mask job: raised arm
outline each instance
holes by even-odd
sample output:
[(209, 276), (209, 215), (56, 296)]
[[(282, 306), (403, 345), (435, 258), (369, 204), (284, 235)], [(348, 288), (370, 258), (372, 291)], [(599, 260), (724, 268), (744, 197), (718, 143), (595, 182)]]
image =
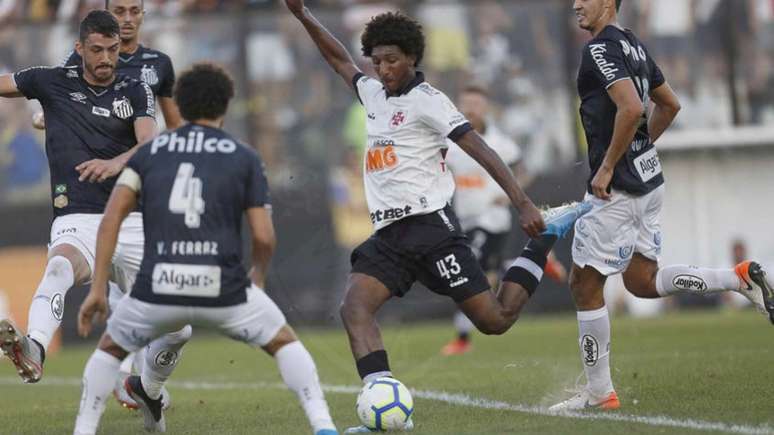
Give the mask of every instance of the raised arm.
[(12, 74), (4, 74), (0, 76), (0, 97), (10, 98), (14, 98), (23, 97), (22, 93), (18, 90), (17, 86)]
[(648, 130), (652, 140), (654, 142), (658, 139), (671, 124), (677, 115), (681, 108), (678, 98), (667, 82), (663, 84), (650, 92), (650, 97), (655, 106), (649, 118)]
[(350, 87), (354, 87), (352, 80), (356, 74), (360, 72), (349, 53), (340, 41), (335, 38), (312, 14), (310, 10), (305, 6), (303, 0), (285, 0), (287, 7), (302, 24), (326, 61), (345, 81)]
[(611, 196), (607, 190), (611, 182), (616, 164), (626, 152), (633, 140), (644, 112), (643, 104), (631, 79), (624, 79), (616, 82), (608, 88), (608, 94), (617, 107), (617, 112), (615, 117), (613, 135), (610, 145), (598, 170), (591, 182), (592, 193), (599, 198), (609, 200)]
[(508, 196), (514, 207), (518, 210), (521, 228), (531, 237), (538, 237), (541, 232), (545, 230), (545, 225), (540, 213), (531, 200), (522, 190), (512, 172), (495, 151), (490, 148), (477, 132), (470, 130), (456, 141), (459, 146), (463, 150), (481, 165), (501, 187)]
[(276, 239), (270, 209), (263, 207), (252, 207), (247, 210), (247, 218), (250, 228), (252, 236), (252, 261), (251, 280), (258, 286), (262, 288), (265, 286), (265, 281), (270, 261), (276, 246)]

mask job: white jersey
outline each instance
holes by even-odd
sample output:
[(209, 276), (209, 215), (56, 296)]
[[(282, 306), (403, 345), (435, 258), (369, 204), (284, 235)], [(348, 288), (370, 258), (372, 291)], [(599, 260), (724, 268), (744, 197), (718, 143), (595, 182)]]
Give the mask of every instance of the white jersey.
[(361, 74), (356, 75), (353, 80), (359, 98), (367, 112), (367, 126), (368, 140), (364, 163), (365, 192), (372, 222), (376, 231), (407, 216), (427, 214), (443, 208), (451, 201), (455, 187), (453, 178), (445, 163), (445, 154), (448, 147), (447, 138), (456, 140), (472, 128), (466, 119), (456, 108), (448, 97), (425, 82), (422, 73), (418, 72), (416, 77), (400, 95), (388, 97), (380, 81)]
[[(447, 156), (447, 162), (454, 176), (456, 187), (454, 199), (454, 208), (464, 231), (480, 228), (492, 233), (501, 233), (509, 231), (511, 227), (511, 213), (509, 204), (497, 204), (497, 199), (506, 196), (504, 191), (482, 166), (455, 144), (451, 144)], [(521, 150), (515, 142), (495, 127), (490, 125), (483, 136), (485, 141), (500, 157), (509, 166), (514, 164), (521, 159)]]

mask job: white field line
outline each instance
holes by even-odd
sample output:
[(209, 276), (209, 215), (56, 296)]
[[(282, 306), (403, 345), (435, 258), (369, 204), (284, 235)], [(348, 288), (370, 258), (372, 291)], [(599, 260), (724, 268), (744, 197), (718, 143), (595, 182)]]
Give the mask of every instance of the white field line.
[[(495, 410), (503, 410), (535, 415), (586, 420), (609, 421), (640, 424), (648, 426), (691, 429), (701, 431), (714, 431), (747, 435), (774, 434), (774, 428), (767, 425), (754, 426), (689, 419), (681, 419), (665, 416), (651, 416), (596, 412), (590, 413), (579, 412), (553, 413), (542, 407), (510, 403), (475, 397), (465, 394), (437, 391), (412, 389), (412, 395), (416, 398), (435, 401), (464, 407)], [(287, 389), (283, 383), (254, 382), (250, 383), (228, 382), (203, 382), (183, 381), (181, 382), (169, 382), (169, 386), (174, 389), (191, 390), (236, 390), (259, 389)], [(81, 387), (81, 378), (47, 377), (38, 385), (50, 386)], [(344, 385), (323, 385), (323, 389), (328, 393), (357, 394), (361, 387)], [(0, 385), (22, 385), (18, 377), (0, 377)]]

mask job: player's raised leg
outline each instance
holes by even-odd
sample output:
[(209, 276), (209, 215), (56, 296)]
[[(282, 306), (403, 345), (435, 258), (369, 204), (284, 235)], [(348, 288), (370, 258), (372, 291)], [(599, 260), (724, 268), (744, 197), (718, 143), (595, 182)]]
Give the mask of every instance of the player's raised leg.
[(547, 257), (557, 240), (565, 236), (579, 218), (590, 211), (592, 207), (590, 203), (580, 202), (550, 209), (544, 213), (546, 229), (537, 239), (530, 240), (522, 253), (512, 264), (505, 274), (496, 295), (491, 292), (480, 293), (460, 303), (458, 305), (482, 333), (489, 334), (503, 334), (516, 322), (521, 311), (536, 290), (543, 276), (547, 261)]
[(0, 320), (0, 348), (16, 367), (18, 373), (24, 382), (29, 383), (37, 382), (41, 379), (46, 350), (60, 325), (63, 317), (65, 296), (71, 287), (85, 283), (91, 274), (90, 266), (80, 250), (71, 244), (63, 243), (52, 247), (49, 252), (49, 257), (43, 277), (36, 291), (29, 309), (28, 332), (26, 336), (8, 320)]

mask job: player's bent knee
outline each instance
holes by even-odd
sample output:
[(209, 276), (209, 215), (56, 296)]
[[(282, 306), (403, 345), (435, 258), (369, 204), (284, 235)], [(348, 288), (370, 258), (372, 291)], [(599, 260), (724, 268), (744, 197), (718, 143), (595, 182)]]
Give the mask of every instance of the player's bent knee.
[(98, 348), (103, 351), (115, 357), (120, 360), (122, 360), (128, 356), (129, 352), (113, 341), (108, 333), (104, 333), (100, 340), (98, 344)]
[(505, 320), (504, 318), (487, 318), (483, 319), (472, 320), (477, 329), (482, 333), (486, 335), (501, 335), (508, 331), (513, 323)]
[(289, 325), (285, 324), (272, 339), (269, 343), (261, 348), (269, 354), (273, 356), (283, 347), (298, 340), (298, 338), (294, 331)]

